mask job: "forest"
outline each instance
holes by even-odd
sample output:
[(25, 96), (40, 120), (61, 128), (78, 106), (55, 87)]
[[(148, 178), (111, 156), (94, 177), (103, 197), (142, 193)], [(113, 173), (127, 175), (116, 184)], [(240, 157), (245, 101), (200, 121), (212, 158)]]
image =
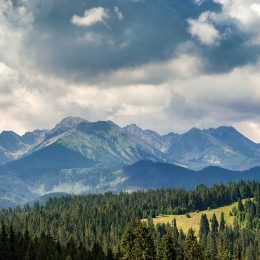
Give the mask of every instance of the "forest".
[[(41, 205), (37, 202), (32, 206), (4, 209), (0, 211), (1, 230), (0, 235), (0, 259), (188, 259), (259, 259), (260, 253), (260, 182), (246, 182), (242, 181), (237, 183), (230, 183), (226, 185), (216, 185), (210, 188), (200, 185), (194, 191), (188, 191), (181, 189), (154, 190), (115, 194), (111, 193), (79, 196), (64, 196), (60, 198), (50, 198), (45, 205)], [(179, 227), (176, 220), (168, 224), (154, 225), (152, 218), (160, 214), (180, 214), (228, 205), (238, 201), (238, 206), (230, 212), (236, 217), (233, 226), (227, 225), (223, 214), (219, 221), (214, 215), (210, 220), (206, 215), (202, 215), (198, 235), (191, 228), (186, 235)]]

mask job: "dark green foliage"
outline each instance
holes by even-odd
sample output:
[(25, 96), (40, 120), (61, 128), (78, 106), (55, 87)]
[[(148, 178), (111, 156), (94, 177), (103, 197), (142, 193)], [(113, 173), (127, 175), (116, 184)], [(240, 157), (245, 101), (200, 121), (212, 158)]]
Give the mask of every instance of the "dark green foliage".
[(127, 260), (132, 259), (133, 259), (134, 255), (134, 249), (136, 236), (135, 238), (135, 232), (133, 227), (129, 225), (128, 224), (122, 236), (121, 246), (122, 254), (123, 255), (122, 258)]
[(219, 224), (215, 214), (213, 214), (213, 216), (211, 220), (211, 230), (213, 233), (217, 233), (218, 231)]
[(152, 238), (152, 235), (147, 225), (141, 222), (137, 222), (133, 227), (128, 226), (122, 237), (122, 259), (138, 259), (142, 260), (155, 259), (155, 251), (154, 242)]
[(205, 249), (205, 248), (207, 244), (207, 239), (210, 228), (209, 229), (209, 224), (208, 219), (206, 214), (202, 214), (200, 222), (199, 239), (200, 244), (203, 249)]
[[(74, 260), (83, 259), (97, 260), (116, 259), (175, 259), (179, 260), (188, 259), (226, 259), (256, 259), (260, 254), (260, 184), (256, 182), (241, 182), (225, 185), (217, 185), (211, 188), (200, 185), (193, 191), (186, 191), (181, 189), (153, 190), (142, 192), (97, 195), (75, 196), (49, 199), (46, 205), (42, 206), (37, 203), (31, 208), (27, 206), (22, 208), (0, 210), (0, 220), (2, 224), (0, 230), (0, 260), (25, 259), (70, 259)], [(199, 242), (191, 229), (186, 237), (182, 230), (178, 230), (178, 224), (175, 219), (171, 224), (155, 226), (150, 218), (144, 225), (141, 219), (162, 214), (183, 213), (226, 205), (239, 200), (238, 208), (231, 212), (235, 217), (234, 227), (227, 226), (223, 213), (219, 222), (214, 214), (209, 223), (206, 215), (202, 215), (200, 224), (199, 237)], [(255, 200), (249, 199), (256, 195)], [(243, 204), (242, 199), (247, 199)]]
[(202, 252), (196, 237), (193, 230), (191, 229), (189, 229), (185, 242), (184, 247), (184, 259), (187, 260), (197, 260), (202, 259)]
[(225, 228), (226, 223), (225, 225), (225, 223), (224, 214), (222, 211), (221, 216), (219, 227), (220, 231), (223, 231)]
[(244, 209), (244, 207), (241, 199), (239, 197), (238, 204), (238, 209), (239, 211), (243, 211)]
[(6, 227), (4, 223), (2, 222), (1, 226), (0, 239), (0, 259), (2, 260), (2, 259), (4, 260), (8, 258), (8, 251), (9, 253), (8, 245), (7, 236)]
[(4, 225), (2, 225), (0, 236), (5, 242), (5, 247), (1, 242), (1, 250), (0, 259), (7, 260), (32, 260), (39, 259), (37, 260), (54, 259), (69, 259), (82, 260), (86, 259), (95, 260), (110, 260), (114, 259), (112, 252), (107, 257), (105, 254), (101, 246), (96, 243), (95, 242), (91, 251), (87, 251), (86, 247), (81, 244), (77, 247), (75, 241), (71, 238), (66, 246), (62, 246), (58, 240), (56, 243), (52, 237), (43, 233), (41, 235), (39, 238), (32, 238), (27, 230), (22, 236), (20, 233), (15, 233), (12, 226), (10, 226), (8, 234), (6, 231)]
[(167, 260), (173, 260), (177, 259), (177, 249), (179, 246), (176, 242), (175, 244), (174, 239), (170, 233), (168, 233), (163, 236), (161, 241), (158, 247), (158, 250), (157, 255), (158, 259)]

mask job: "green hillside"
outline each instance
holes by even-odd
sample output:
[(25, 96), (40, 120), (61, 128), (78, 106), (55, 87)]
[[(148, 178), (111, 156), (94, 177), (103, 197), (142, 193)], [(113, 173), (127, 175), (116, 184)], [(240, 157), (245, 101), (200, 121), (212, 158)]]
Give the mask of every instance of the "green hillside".
[[(212, 218), (213, 214), (215, 214), (219, 222), (222, 211), (224, 214), (225, 220), (228, 225), (233, 225), (233, 224), (235, 217), (230, 214), (230, 213), (234, 207), (237, 207), (238, 202), (223, 207), (219, 207), (215, 209), (211, 209), (189, 213), (189, 217), (186, 216), (186, 214), (178, 215), (160, 215), (153, 219), (154, 224), (163, 224), (172, 223), (175, 217), (177, 224), (178, 228), (183, 230), (185, 234), (191, 227), (197, 234), (199, 229), (201, 216), (202, 214), (206, 214), (209, 220), (210, 219)], [(243, 200), (244, 204), (245, 200)]]

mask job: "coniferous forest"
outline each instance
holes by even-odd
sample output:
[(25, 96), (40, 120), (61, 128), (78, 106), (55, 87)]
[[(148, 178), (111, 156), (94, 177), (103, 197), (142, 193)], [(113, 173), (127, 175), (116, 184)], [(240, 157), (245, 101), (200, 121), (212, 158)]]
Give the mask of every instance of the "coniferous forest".
[[(227, 185), (216, 185), (210, 188), (200, 185), (194, 191), (187, 191), (180, 189), (152, 190), (144, 192), (124, 193), (117, 194), (107, 193), (103, 195), (69, 196), (58, 198), (50, 198), (45, 205), (41, 205), (37, 202), (32, 206), (19, 207), (14, 209), (4, 209), (0, 211), (1, 228), (0, 235), (0, 259), (151, 259), (228, 259), (259, 259), (260, 253), (260, 183), (254, 182), (242, 182), (236, 183), (231, 183)], [(179, 228), (176, 220), (168, 224), (154, 225), (152, 218), (160, 214), (180, 214), (228, 205), (238, 201), (238, 207), (231, 212), (235, 216), (234, 225), (228, 225), (223, 214), (219, 220), (214, 214), (210, 220), (204, 213), (201, 217), (199, 233), (191, 229), (186, 234)]]

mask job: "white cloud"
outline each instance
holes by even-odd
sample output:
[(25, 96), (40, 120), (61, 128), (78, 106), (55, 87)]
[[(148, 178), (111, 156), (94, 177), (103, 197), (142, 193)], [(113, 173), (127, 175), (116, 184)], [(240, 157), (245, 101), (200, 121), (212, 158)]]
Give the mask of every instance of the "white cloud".
[[(260, 118), (258, 111), (260, 110), (260, 92), (259, 88), (260, 80), (260, 64), (256, 66), (245, 66), (226, 73), (206, 75), (203, 71), (203, 60), (198, 57), (183, 54), (167, 62), (155, 63), (144, 66), (126, 69), (100, 77), (95, 83), (71, 83), (61, 79), (52, 77), (47, 77), (34, 71), (25, 75), (19, 75), (12, 69), (2, 64), (0, 71), (11, 76), (8, 83), (11, 87), (7, 93), (0, 95), (0, 113), (4, 119), (0, 121), (0, 129), (10, 129), (21, 132), (38, 128), (51, 128), (62, 118), (71, 114), (83, 117), (92, 121), (97, 120), (111, 120), (123, 126), (134, 122), (145, 128), (150, 128), (164, 133), (170, 131), (183, 132), (194, 126), (202, 128), (215, 127), (221, 125), (235, 125), (240, 130), (256, 140), (260, 141), (258, 129)], [(0, 90), (6, 85), (0, 81)]]
[(83, 16), (74, 15), (71, 19), (72, 24), (85, 27), (91, 26), (97, 23), (104, 22), (109, 16), (109, 12), (108, 10), (101, 7), (94, 7), (96, 8), (89, 9), (85, 11)]
[(201, 5), (205, 0), (194, 0), (194, 1), (197, 5)]
[(12, 80), (17, 79), (19, 75), (18, 74), (15, 70), (7, 66), (5, 63), (1, 62), (0, 63), (0, 85), (4, 85), (4, 83), (6, 83)]
[(216, 29), (211, 21), (214, 16), (214, 13), (210, 12), (205, 12), (201, 14), (197, 20), (193, 19), (189, 19), (188, 21), (189, 25), (189, 32), (190, 32), (192, 36), (197, 37), (203, 44), (208, 45), (212, 45), (217, 43), (220, 39), (220, 34), (218, 30)]
[(151, 63), (141, 66), (132, 68), (120, 69), (105, 76), (107, 78), (102, 78), (103, 83), (108, 81), (115, 86), (122, 86), (132, 84), (142, 84), (140, 83), (149, 84), (160, 84), (168, 81), (173, 78), (191, 78), (200, 73), (204, 66), (202, 58), (196, 55), (189, 55), (181, 52), (180, 50), (180, 55), (167, 61), (161, 62)]
[(84, 193), (89, 192), (91, 191), (91, 187), (85, 185), (80, 182), (75, 182), (77, 183), (63, 183), (53, 187), (51, 191), (47, 192), (50, 193), (55, 193), (59, 192), (73, 194), (79, 195)]
[(115, 5), (114, 10), (114, 11), (116, 15), (119, 20), (123, 20), (124, 19), (124, 15), (123, 14), (117, 5), (116, 7)]
[(251, 5), (251, 9), (255, 12), (260, 16), (260, 4), (256, 3), (255, 3)]
[(189, 27), (189, 31), (193, 36), (198, 38), (202, 43), (207, 45), (211, 45), (219, 41), (225, 35), (221, 35), (219, 31), (216, 28), (217, 25), (230, 24), (231, 21), (236, 26), (244, 33), (248, 35), (249, 37), (247, 44), (252, 45), (260, 45), (260, 33), (259, 29), (260, 19), (260, 5), (258, 1), (252, 0), (214, 0), (214, 2), (222, 5), (222, 11), (214, 13), (215, 12), (205, 12), (200, 15), (197, 19), (188, 19)]
[(30, 63), (30, 59), (26, 58), (27, 51), (23, 49), (23, 42), (27, 35), (30, 31), (32, 22), (33, 22), (33, 17), (29, 10), (24, 6), (14, 8), (11, 1), (9, 0), (6, 1), (0, 0), (0, 62), (4, 63), (8, 66), (24, 66)]
[(101, 45), (101, 44), (105, 45), (109, 45), (112, 46), (115, 44), (113, 40), (110, 37), (100, 33), (97, 33), (89, 31), (82, 36), (77, 38), (76, 40), (78, 44), (82, 44), (83, 45), (87, 44), (91, 44), (95, 46)]
[[(60, 78), (44, 74), (32, 63), (33, 55), (23, 46), (25, 36), (30, 33), (33, 18), (29, 11), (25, 8), (14, 9), (10, 1), (0, 0), (0, 112), (1, 116), (0, 125), (1, 130), (13, 130), (21, 132), (38, 128), (51, 128), (60, 119), (71, 114), (84, 117), (90, 120), (105, 120), (110, 119), (121, 125), (125, 125), (134, 122), (145, 128), (155, 129), (161, 132), (174, 131), (182, 132), (194, 126), (204, 128), (222, 125), (233, 125), (249, 136), (260, 142), (259, 130), (260, 126), (260, 91), (260, 65), (249, 65), (218, 74), (209, 74), (205, 72), (206, 61), (190, 47), (176, 50), (178, 55), (166, 61), (154, 62), (145, 65), (118, 69), (109, 73), (96, 76), (95, 81), (80, 83), (64, 80)], [(210, 45), (221, 40), (222, 36), (214, 30), (225, 21), (232, 19), (237, 22), (241, 30), (252, 35), (253, 39), (257, 39), (259, 24), (259, 4), (255, 1), (238, 1), (217, 0), (223, 4), (223, 12), (216, 14), (207, 12), (202, 14), (197, 20), (191, 20), (191, 33), (205, 44)], [(104, 22), (108, 17), (108, 10), (100, 8), (99, 15), (90, 15), (87, 10), (84, 16), (77, 18), (75, 24), (82, 26), (89, 26), (99, 22)], [(104, 40), (102, 35), (91, 32), (86, 32), (84, 41), (95, 44)], [(57, 190), (66, 190), (66, 187), (58, 187)], [(81, 187), (75, 186), (75, 190), (81, 190)]]
[(213, 0), (217, 3), (222, 4), (222, 12), (216, 14), (216, 21), (221, 23), (224, 21), (233, 21), (235, 25), (239, 27), (242, 32), (247, 34), (251, 37), (247, 44), (260, 45), (260, 33), (259, 29), (260, 19), (260, 6), (259, 1), (251, 0)]
[(246, 121), (242, 122), (234, 123), (234, 128), (235, 126), (237, 130), (240, 131), (246, 136), (258, 142), (260, 141), (260, 123), (252, 121)]

